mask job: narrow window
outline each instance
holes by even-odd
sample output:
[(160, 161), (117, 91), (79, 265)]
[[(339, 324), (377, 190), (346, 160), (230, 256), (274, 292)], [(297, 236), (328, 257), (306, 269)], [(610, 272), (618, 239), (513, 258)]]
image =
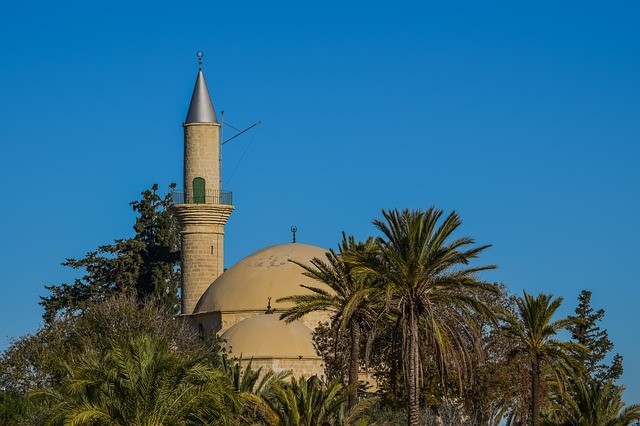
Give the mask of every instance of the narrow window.
[(204, 341), (205, 336), (204, 332), (204, 328), (202, 324), (203, 323), (199, 323), (198, 325), (198, 329), (199, 339), (203, 341)]
[(193, 203), (205, 203), (205, 180), (199, 177), (195, 177), (193, 181)]

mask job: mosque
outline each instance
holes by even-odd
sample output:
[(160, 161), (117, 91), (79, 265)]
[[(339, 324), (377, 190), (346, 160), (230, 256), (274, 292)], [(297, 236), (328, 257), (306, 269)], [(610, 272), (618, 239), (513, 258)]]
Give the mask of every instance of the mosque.
[(301, 267), (291, 262), (308, 263), (314, 257), (325, 258), (325, 250), (311, 245), (296, 243), (274, 245), (247, 256), (229, 269), (224, 271), (224, 226), (234, 209), (231, 192), (222, 190), (220, 171), (220, 126), (213, 106), (201, 64), (184, 125), (184, 189), (173, 193), (173, 212), (179, 223), (181, 239), (181, 316), (188, 320), (204, 337), (216, 333), (224, 338), (231, 355), (253, 360), (253, 367), (263, 367), (276, 371), (292, 370), (294, 376), (324, 375), (323, 360), (316, 352), (312, 342), (312, 332), (319, 322), (330, 320), (330, 314), (325, 312), (310, 313), (301, 320), (287, 324), (279, 319), (279, 314), (291, 305), (276, 301), (282, 297), (309, 292), (299, 284), (323, 287), (322, 284), (304, 276)]

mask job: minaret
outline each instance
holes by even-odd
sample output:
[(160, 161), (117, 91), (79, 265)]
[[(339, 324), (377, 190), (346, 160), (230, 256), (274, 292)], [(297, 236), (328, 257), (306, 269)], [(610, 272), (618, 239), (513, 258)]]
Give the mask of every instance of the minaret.
[(198, 52), (200, 66), (186, 119), (184, 125), (184, 191), (175, 193), (173, 211), (179, 223), (181, 236), (181, 269), (182, 275), (181, 314), (192, 314), (200, 298), (213, 281), (222, 274), (224, 266), (224, 226), (233, 210), (231, 192), (222, 191), (220, 171), (220, 125), (217, 120), (203, 73), (201, 63), (202, 54)]

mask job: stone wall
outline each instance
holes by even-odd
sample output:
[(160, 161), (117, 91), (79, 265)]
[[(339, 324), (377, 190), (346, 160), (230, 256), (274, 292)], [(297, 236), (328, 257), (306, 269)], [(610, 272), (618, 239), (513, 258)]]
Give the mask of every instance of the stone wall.
[(222, 253), (223, 237), (222, 235), (210, 233), (182, 233), (182, 240), (181, 258), (182, 262), (182, 313), (192, 313), (197, 303), (202, 295), (210, 285), (222, 272), (220, 267), (220, 263), (217, 258)]
[(181, 233), (182, 305), (181, 314), (192, 314), (202, 295), (213, 282), (224, 270), (224, 225), (233, 210), (233, 206), (208, 204), (181, 204), (173, 206), (173, 211), (180, 225)]
[(220, 327), (221, 319), (221, 315), (219, 311), (200, 313), (189, 315), (178, 315), (177, 318), (187, 321), (194, 330), (201, 332), (204, 339), (207, 339), (216, 334)]
[(322, 360), (319, 356), (318, 358), (254, 358), (252, 361), (252, 367), (254, 370), (262, 367), (277, 372), (288, 371), (288, 370), (292, 371), (293, 377), (297, 378), (301, 376), (309, 377), (313, 375), (324, 376), (324, 365)]
[(220, 124), (208, 123), (192, 123), (183, 125), (184, 129), (184, 187), (185, 193), (192, 193), (193, 179), (199, 177), (205, 179), (206, 191), (213, 190), (218, 191), (221, 189), (220, 180), (220, 142), (219, 138), (220, 128)]

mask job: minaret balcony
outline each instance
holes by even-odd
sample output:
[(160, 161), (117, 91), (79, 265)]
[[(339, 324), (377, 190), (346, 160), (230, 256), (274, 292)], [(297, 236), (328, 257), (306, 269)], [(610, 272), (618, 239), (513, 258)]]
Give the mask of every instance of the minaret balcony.
[(198, 193), (193, 193), (189, 191), (176, 190), (171, 191), (172, 200), (174, 204), (213, 204), (232, 205), (232, 191), (214, 190), (208, 190)]

